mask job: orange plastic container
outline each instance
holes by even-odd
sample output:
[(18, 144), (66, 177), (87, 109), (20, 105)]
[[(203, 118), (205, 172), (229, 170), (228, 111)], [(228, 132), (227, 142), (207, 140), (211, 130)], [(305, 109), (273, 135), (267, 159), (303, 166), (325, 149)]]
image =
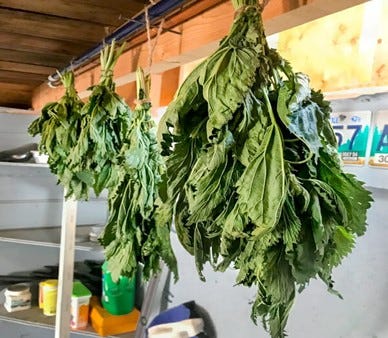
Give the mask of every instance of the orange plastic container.
[(124, 333), (133, 332), (136, 330), (137, 323), (140, 316), (140, 312), (136, 309), (133, 309), (129, 314), (121, 315), (113, 315), (111, 314), (103, 308), (98, 298), (93, 296), (90, 301), (91, 312), (90, 313), (90, 320), (91, 324), (94, 329), (100, 336), (104, 336), (120, 334)]

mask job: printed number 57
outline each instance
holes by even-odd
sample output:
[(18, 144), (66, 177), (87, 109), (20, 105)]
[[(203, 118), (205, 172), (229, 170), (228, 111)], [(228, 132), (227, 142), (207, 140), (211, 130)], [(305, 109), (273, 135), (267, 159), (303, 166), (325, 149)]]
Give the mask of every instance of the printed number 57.
[[(354, 142), (358, 134), (361, 130), (362, 129), (362, 125), (349, 125), (345, 128), (348, 130), (353, 130), (353, 133), (351, 137), (349, 146), (349, 150), (352, 150), (353, 148)], [(337, 139), (338, 146), (341, 146), (343, 142), (343, 136), (341, 132), (335, 132)], [(343, 125), (334, 125), (333, 128), (335, 131), (338, 130), (343, 130), (345, 129)]]

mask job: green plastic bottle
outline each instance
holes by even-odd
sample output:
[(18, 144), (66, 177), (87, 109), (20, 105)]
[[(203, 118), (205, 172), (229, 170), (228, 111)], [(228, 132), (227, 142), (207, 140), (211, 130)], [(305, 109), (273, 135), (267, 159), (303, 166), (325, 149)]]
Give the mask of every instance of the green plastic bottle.
[(102, 282), (102, 304), (105, 309), (111, 314), (116, 315), (122, 315), (130, 313), (133, 310), (135, 302), (135, 278), (131, 279), (123, 276), (120, 276), (116, 284), (112, 279), (109, 271), (107, 261), (102, 266), (103, 279)]

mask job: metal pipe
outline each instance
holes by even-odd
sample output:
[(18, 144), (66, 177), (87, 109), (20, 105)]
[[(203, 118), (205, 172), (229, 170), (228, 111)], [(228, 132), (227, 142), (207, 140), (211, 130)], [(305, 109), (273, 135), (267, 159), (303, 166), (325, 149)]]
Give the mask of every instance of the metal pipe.
[[(58, 72), (62, 73), (79, 68), (84, 65), (92, 59), (99, 55), (100, 52), (106, 44), (110, 44), (114, 40), (119, 43), (124, 40), (128, 40), (130, 36), (135, 34), (145, 26), (145, 14), (143, 11), (141, 14), (131, 19), (103, 40), (102, 42), (91, 48), (82, 55), (73, 60), (73, 62)], [(162, 18), (183, 4), (187, 0), (161, 0), (155, 4), (151, 4), (148, 9), (148, 15), (152, 23)], [(60, 81), (58, 74), (56, 73), (48, 76), (49, 86), (54, 87)]]

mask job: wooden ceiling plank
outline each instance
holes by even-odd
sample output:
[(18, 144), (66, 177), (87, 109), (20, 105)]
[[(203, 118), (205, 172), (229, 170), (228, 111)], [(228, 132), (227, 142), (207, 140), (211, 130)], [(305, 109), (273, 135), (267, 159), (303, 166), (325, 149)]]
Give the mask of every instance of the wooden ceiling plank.
[(14, 107), (25, 108), (30, 108), (32, 100), (32, 90), (35, 85), (25, 85), (8, 83), (4, 83), (0, 82), (0, 106)]
[(64, 66), (71, 61), (71, 58), (67, 56), (55, 55), (44, 53), (24, 52), (11, 50), (0, 48), (0, 60), (5, 61), (11, 62), (15, 62), (27, 64), (38, 65), (57, 68)]
[(17, 102), (17, 100), (21, 100), (23, 102), (29, 102), (31, 99), (31, 92), (27, 92), (19, 91), (17, 92), (9, 90), (5, 90), (1, 92), (1, 97), (0, 99), (5, 101), (5, 100)]
[(23, 84), (18, 84), (2, 82), (0, 79), (0, 92), (8, 90), (11, 90), (17, 92), (17, 91), (26, 92), (31, 92), (35, 88), (33, 85)]
[[(90, 7), (96, 6), (100, 6), (105, 8), (110, 7), (112, 6), (112, 2), (107, 1), (95, 0), (63, 0), (61, 1), (73, 3), (74, 1), (77, 2), (81, 2), (87, 6)], [(151, 1), (147, 0), (114, 0), (114, 4), (116, 8), (124, 8), (128, 6), (128, 2), (135, 3), (134, 5), (138, 6), (140, 5), (144, 9), (144, 5), (149, 3)]]
[(0, 59), (0, 70), (8, 70), (18, 72), (30, 73), (35, 74), (44, 74), (46, 77), (54, 72), (55, 72), (55, 68), (37, 65), (33, 65), (29, 64), (12, 62), (6, 61), (1, 61)]
[(36, 88), (43, 84), (45, 82), (41, 81), (32, 80), (24, 79), (8, 79), (2, 78), (1, 81), (7, 81), (8, 83), (15, 84), (25, 84), (30, 85)]
[(5, 100), (17, 102), (18, 98), (22, 101), (27, 102), (32, 99), (31, 98), (32, 94), (32, 90), (16, 90), (12, 87), (12, 83), (11, 86), (6, 87), (1, 89), (1, 93), (0, 100)]
[(47, 76), (45, 75), (29, 73), (14, 71), (8, 70), (4, 70), (0, 69), (0, 79), (4, 80), (5, 79), (9, 80), (10, 79), (16, 79), (14, 80), (22, 79), (30, 81), (44, 82), (47, 78)]
[(51, 54), (66, 55), (74, 57), (78, 56), (96, 44), (94, 42), (90, 42), (79, 43), (71, 41), (66, 42), (59, 40), (39, 37), (35, 37), (18, 33), (5, 32), (0, 30), (0, 47), (6, 49), (11, 49), (19, 51), (28, 52), (48, 53)]
[[(21, 78), (16, 79), (11, 77), (9, 78), (5, 77), (0, 74), (0, 80), (4, 82), (5, 81), (12, 84), (25, 84), (37, 87), (42, 84), (43, 84), (44, 81), (30, 80), (31, 79)], [(0, 72), (1, 74), (1, 70)]]
[(84, 22), (79, 20), (68, 19), (39, 14), (25, 12), (0, 8), (0, 30), (5, 32), (16, 33), (22, 33), (28, 35), (40, 37), (50, 38), (67, 41), (86, 42), (102, 40), (106, 34), (105, 29), (102, 25)]
[(119, 5), (116, 0), (113, 7), (111, 3), (99, 1), (94, 1), (52, 0), (49, 1), (45, 0), (0, 0), (0, 7), (2, 7), (16, 10), (20, 10), (67, 18), (105, 25), (118, 26), (125, 22), (125, 17), (131, 17), (143, 9), (144, 5), (142, 2), (124, 0)]

